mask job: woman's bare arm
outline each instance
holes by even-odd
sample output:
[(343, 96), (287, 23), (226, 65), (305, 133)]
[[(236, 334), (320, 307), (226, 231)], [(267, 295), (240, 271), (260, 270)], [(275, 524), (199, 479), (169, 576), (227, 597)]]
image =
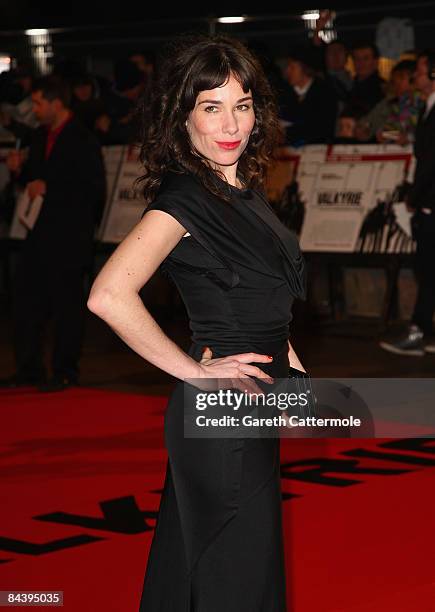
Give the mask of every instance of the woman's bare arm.
[(149, 211), (121, 243), (110, 257), (93, 283), (87, 305), (89, 309), (103, 319), (123, 341), (142, 357), (159, 368), (180, 379), (199, 378), (199, 364), (185, 352), (165, 334), (145, 307), (139, 295), (141, 289), (155, 272), (160, 264), (173, 249), (187, 230), (172, 216), (162, 211)]
[(116, 249), (98, 275), (92, 287), (88, 302), (88, 308), (104, 320), (123, 341), (142, 357), (159, 368), (182, 380), (206, 378), (211, 379), (234, 379), (236, 388), (247, 389), (257, 393), (262, 391), (250, 376), (257, 376), (272, 384), (273, 380), (257, 366), (250, 365), (251, 362), (270, 362), (270, 357), (255, 353), (242, 353), (214, 359), (206, 358), (199, 363), (192, 358), (175, 343), (167, 337), (143, 304), (139, 292), (156, 270), (160, 264), (173, 249), (187, 230), (169, 214), (162, 211), (149, 211)]
[(304, 372), (306, 372), (299, 359), (290, 342), (290, 340), (288, 340), (288, 357), (290, 366), (295, 368)]

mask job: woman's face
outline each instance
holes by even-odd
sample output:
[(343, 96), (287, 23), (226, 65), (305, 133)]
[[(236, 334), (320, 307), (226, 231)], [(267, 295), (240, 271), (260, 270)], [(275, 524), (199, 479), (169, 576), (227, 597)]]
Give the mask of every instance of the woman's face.
[(255, 116), (251, 91), (245, 93), (237, 79), (232, 74), (228, 81), (223, 85), (214, 89), (202, 91), (198, 94), (194, 108), (189, 115), (186, 125), (193, 146), (205, 157), (219, 166), (225, 171), (225, 167), (229, 167), (235, 165), (246, 147), (255, 122)]

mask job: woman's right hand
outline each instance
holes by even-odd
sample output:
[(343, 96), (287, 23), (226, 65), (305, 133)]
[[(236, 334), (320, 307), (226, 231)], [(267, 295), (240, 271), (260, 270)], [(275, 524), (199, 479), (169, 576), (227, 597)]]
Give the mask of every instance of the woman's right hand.
[(207, 390), (209, 386), (214, 389), (224, 388), (228, 388), (228, 381), (232, 382), (230, 387), (235, 388), (247, 393), (263, 394), (262, 390), (251, 377), (254, 376), (262, 380), (268, 384), (273, 384), (275, 380), (258, 367), (250, 364), (252, 362), (256, 362), (271, 363), (273, 358), (267, 355), (251, 352), (231, 355), (220, 358), (212, 358), (212, 352), (208, 346), (203, 351), (200, 363), (199, 377), (202, 379), (209, 379), (211, 384), (206, 384)]

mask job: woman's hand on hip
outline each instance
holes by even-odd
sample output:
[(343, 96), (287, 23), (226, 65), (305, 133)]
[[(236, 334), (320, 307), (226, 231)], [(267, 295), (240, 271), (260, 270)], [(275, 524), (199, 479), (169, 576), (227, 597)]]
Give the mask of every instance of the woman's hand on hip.
[(206, 387), (217, 388), (228, 388), (228, 381), (230, 381), (232, 387), (248, 393), (264, 394), (262, 390), (251, 377), (254, 376), (268, 384), (274, 384), (274, 379), (258, 367), (250, 364), (253, 362), (271, 363), (273, 357), (266, 355), (252, 352), (236, 354), (218, 358), (213, 358), (211, 349), (207, 346), (203, 352), (201, 361), (199, 363), (199, 375), (201, 379), (210, 379), (210, 384)]

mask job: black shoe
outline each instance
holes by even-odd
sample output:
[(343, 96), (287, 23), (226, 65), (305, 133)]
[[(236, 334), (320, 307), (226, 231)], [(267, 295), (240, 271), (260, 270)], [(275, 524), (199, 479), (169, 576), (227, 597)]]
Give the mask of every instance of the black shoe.
[(0, 388), (7, 388), (11, 389), (16, 388), (28, 386), (37, 386), (42, 385), (46, 382), (46, 378), (41, 376), (37, 377), (33, 377), (23, 376), (16, 374), (14, 374), (8, 377), (0, 379)]
[(424, 332), (416, 325), (412, 323), (405, 332), (389, 340), (384, 340), (378, 343), (380, 347), (392, 353), (403, 355), (418, 356), (424, 356), (425, 352)]
[(56, 392), (65, 390), (73, 386), (78, 386), (78, 381), (67, 377), (58, 378), (60, 377), (54, 377), (47, 382), (38, 386), (38, 391), (46, 393), (51, 392)]

